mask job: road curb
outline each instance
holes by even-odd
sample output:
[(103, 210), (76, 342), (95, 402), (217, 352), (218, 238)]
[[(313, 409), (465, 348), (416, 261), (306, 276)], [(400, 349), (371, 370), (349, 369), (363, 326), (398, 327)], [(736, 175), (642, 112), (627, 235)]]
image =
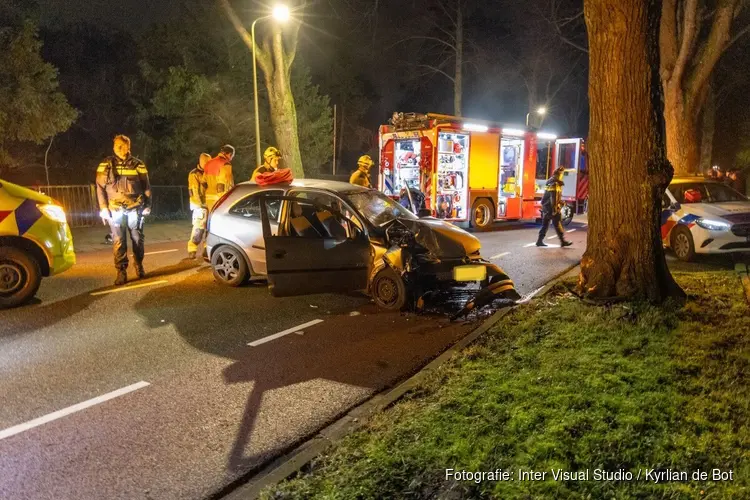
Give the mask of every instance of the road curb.
[[(237, 486), (231, 485), (210, 498), (228, 500), (249, 500), (258, 498), (261, 491), (267, 487), (279, 483), (300, 470), (342, 438), (366, 424), (371, 418), (394, 404), (410, 391), (422, 383), (426, 377), (484, 334), (501, 319), (515, 308), (510, 307), (496, 312), (475, 329), (458, 341), (412, 376), (394, 387), (378, 394), (350, 410), (343, 416), (319, 431), (316, 435), (290, 451), (274, 460), (256, 472), (251, 472), (251, 479)], [(576, 263), (556, 275), (537, 292), (536, 296), (545, 295), (558, 282), (576, 274), (580, 263)]]

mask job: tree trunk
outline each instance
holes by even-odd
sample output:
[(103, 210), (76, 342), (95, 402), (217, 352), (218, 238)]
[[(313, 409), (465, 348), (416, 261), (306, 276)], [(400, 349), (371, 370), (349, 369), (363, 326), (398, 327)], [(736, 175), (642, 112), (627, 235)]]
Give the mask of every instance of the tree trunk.
[(706, 98), (706, 102), (703, 108), (701, 121), (702, 125), (701, 136), (700, 163), (700, 172), (705, 173), (709, 171), (712, 167), (713, 149), (713, 143), (715, 128), (715, 119), (716, 109), (715, 94), (712, 86), (709, 86)]
[(270, 117), (277, 145), (282, 155), (284, 166), (291, 169), (295, 178), (305, 178), (299, 145), (298, 126), (296, 108), (292, 91), (290, 74), (291, 70), (290, 64), (285, 53), (281, 28), (274, 25), (272, 38), (271, 57), (273, 58), (272, 71), (264, 70), (265, 80), (269, 95)]
[(463, 47), (464, 43), (463, 36), (463, 15), (461, 2), (458, 2), (457, 7), (456, 30), (456, 51), (455, 66), (454, 89), (454, 116), (462, 116), (462, 96), (463, 62)]
[(660, 237), (661, 198), (674, 173), (665, 155), (664, 128), (662, 117), (658, 42), (660, 7), (659, 0), (584, 0), (584, 11), (590, 46), (589, 98), (591, 111), (589, 152), (591, 164), (588, 247), (582, 259), (578, 287), (579, 292), (593, 298), (644, 298), (653, 302), (660, 302), (668, 297), (685, 295), (672, 278), (667, 267)]
[(684, 92), (674, 84), (669, 84), (665, 89), (665, 108), (664, 115), (666, 130), (666, 138), (667, 158), (673, 166), (675, 175), (688, 175), (697, 173), (700, 159), (698, 121), (693, 110), (686, 102)]

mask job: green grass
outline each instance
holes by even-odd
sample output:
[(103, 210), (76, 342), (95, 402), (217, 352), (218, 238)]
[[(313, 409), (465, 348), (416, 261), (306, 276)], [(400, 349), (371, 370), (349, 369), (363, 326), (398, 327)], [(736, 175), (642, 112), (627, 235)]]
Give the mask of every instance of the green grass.
[[(306, 473), (264, 492), (264, 498), (643, 498), (750, 498), (750, 314), (736, 275), (726, 272), (675, 275), (691, 297), (683, 307), (628, 304), (600, 307), (583, 304), (560, 285), (549, 295), (517, 309), (480, 340), (432, 375), (420, 388), (338, 444), (329, 455), (317, 459)], [(571, 471), (600, 469), (608, 470), (669, 469), (683, 471), (733, 470), (733, 482), (694, 481), (659, 484), (641, 481), (553, 481), (549, 470), (559, 468)], [(515, 478), (519, 469), (547, 471), (547, 481), (512, 481), (458, 482), (445, 480), (445, 468), (472, 471), (512, 470)]]

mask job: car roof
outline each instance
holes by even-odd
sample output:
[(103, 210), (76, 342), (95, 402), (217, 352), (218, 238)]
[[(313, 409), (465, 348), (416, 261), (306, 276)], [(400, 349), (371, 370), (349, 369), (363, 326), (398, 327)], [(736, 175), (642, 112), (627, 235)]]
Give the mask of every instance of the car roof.
[(243, 182), (237, 185), (238, 188), (250, 191), (259, 191), (269, 189), (274, 189), (294, 187), (319, 189), (326, 190), (338, 193), (343, 193), (364, 192), (370, 190), (368, 188), (340, 181), (304, 178), (295, 180), (291, 183), (273, 184), (262, 186), (250, 181)]

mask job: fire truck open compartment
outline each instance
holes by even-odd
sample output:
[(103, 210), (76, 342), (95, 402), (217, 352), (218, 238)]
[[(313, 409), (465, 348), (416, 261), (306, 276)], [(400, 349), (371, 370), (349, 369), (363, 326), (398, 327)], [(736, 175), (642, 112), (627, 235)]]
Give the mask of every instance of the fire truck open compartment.
[[(379, 127), (380, 155), (379, 189), (387, 195), (397, 198), (404, 185), (419, 189), (425, 194), (425, 204), (434, 217), (472, 226), (477, 229), (485, 229), (498, 220), (533, 220), (539, 217), (540, 201), (550, 164), (569, 155), (567, 142), (560, 142), (551, 134), (479, 120), (435, 114), (395, 113), (389, 124)], [(572, 190), (576, 192), (576, 181), (572, 179)], [(538, 145), (546, 149), (538, 150)]]

